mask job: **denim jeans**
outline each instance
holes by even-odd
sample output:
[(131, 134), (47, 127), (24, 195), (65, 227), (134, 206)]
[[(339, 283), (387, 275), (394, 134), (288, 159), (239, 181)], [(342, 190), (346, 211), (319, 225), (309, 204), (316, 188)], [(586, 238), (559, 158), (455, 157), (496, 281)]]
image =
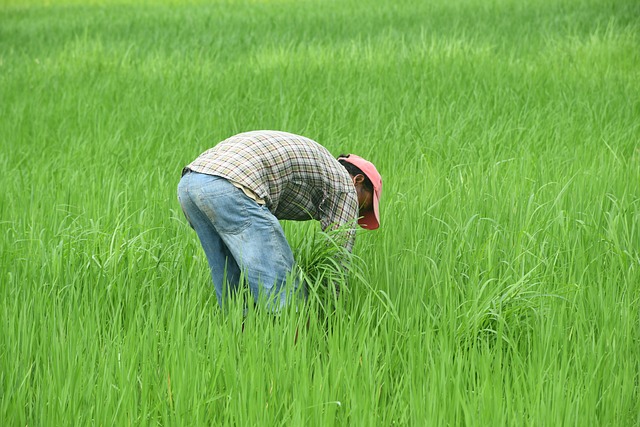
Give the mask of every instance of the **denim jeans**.
[(191, 226), (195, 230), (205, 252), (219, 304), (224, 307), (227, 298), (239, 290), (241, 278), (246, 280), (254, 300), (257, 304), (263, 297), (269, 309), (276, 311), (288, 304), (297, 290), (298, 281), (292, 279), (290, 289), (286, 288), (287, 278), (294, 268), (294, 258), (279, 221), (266, 207), (255, 202), (227, 180), (221, 177), (192, 172), (188, 172), (181, 178), (178, 188), (178, 198), (184, 213)]

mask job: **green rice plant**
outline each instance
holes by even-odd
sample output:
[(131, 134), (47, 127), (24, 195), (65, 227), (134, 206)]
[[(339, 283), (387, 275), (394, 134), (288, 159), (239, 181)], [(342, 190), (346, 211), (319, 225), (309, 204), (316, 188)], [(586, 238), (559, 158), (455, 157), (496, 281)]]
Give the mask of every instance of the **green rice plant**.
[(457, 339), (462, 347), (467, 348), (480, 342), (494, 344), (501, 339), (513, 351), (517, 351), (520, 340), (525, 340), (530, 337), (537, 324), (549, 309), (545, 300), (556, 296), (545, 293), (539, 290), (541, 284), (530, 281), (535, 271), (531, 270), (516, 280), (510, 275), (501, 279), (489, 278), (468, 293), (459, 308), (458, 325), (456, 332)]
[(362, 273), (361, 264), (362, 260), (345, 248), (343, 244), (346, 234), (353, 225), (348, 224), (341, 227), (336, 227), (327, 231), (321, 231), (305, 233), (294, 247), (293, 251), (296, 262), (296, 276), (306, 288), (308, 300), (319, 307), (320, 312), (326, 316), (330, 314), (336, 306), (340, 295), (347, 299), (350, 292), (349, 283), (353, 281), (366, 282)]

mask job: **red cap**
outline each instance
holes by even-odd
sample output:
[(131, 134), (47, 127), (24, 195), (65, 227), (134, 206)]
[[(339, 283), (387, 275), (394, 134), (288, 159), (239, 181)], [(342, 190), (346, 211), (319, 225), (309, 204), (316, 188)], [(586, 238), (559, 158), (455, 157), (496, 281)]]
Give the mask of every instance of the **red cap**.
[(381, 196), (382, 188), (382, 179), (374, 165), (370, 162), (354, 154), (348, 154), (350, 155), (339, 157), (338, 160), (347, 162), (357, 167), (363, 172), (373, 185), (373, 211), (365, 212), (362, 218), (358, 218), (358, 224), (362, 227), (371, 230), (379, 228), (380, 219), (379, 214), (379, 200)]

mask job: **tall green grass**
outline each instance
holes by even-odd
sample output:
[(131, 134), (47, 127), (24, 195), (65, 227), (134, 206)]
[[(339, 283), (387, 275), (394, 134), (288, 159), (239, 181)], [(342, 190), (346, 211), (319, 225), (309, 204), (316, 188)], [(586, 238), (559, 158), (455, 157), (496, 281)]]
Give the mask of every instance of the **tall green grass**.
[[(9, 1), (0, 6), (0, 371), (0, 417), (4, 425), (633, 425), (639, 424), (640, 272), (640, 101), (639, 6), (633, 1), (466, 0), (425, 2), (309, 1), (116, 1)], [(249, 129), (278, 129), (310, 136), (335, 153), (354, 152), (372, 160), (384, 176), (381, 229), (358, 234), (355, 252), (361, 272), (349, 278), (347, 292), (337, 299), (322, 293), (323, 278), (337, 272), (316, 223), (283, 223), (311, 285), (309, 304), (274, 317), (258, 309), (245, 313), (241, 297), (227, 312), (218, 309), (200, 244), (182, 216), (175, 194), (181, 167), (221, 139)]]

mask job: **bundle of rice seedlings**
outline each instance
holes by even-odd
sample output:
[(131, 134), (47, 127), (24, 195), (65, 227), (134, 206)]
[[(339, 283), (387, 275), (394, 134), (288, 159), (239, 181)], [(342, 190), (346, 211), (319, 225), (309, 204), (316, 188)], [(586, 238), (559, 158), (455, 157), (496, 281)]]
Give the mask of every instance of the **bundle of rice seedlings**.
[(349, 279), (356, 279), (363, 280), (360, 266), (360, 260), (343, 246), (346, 227), (341, 227), (325, 232), (315, 232), (305, 234), (299, 243), (293, 250), (297, 265), (296, 270), (298, 278), (306, 287), (308, 302), (317, 305), (320, 314), (328, 315), (335, 308), (339, 297), (345, 298), (345, 294), (349, 294)]

